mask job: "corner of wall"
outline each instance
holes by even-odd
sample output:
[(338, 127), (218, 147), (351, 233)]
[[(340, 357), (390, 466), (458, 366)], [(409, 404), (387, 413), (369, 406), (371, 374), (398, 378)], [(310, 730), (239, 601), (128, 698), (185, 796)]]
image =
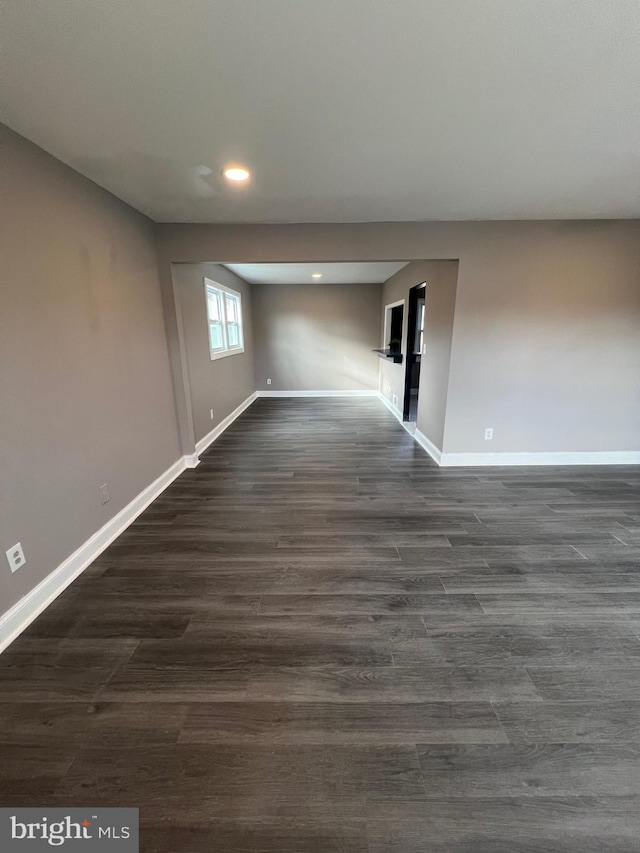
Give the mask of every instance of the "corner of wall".
[(446, 453), (448, 429), (451, 421), (451, 410), (452, 366), (454, 363), (454, 356), (456, 352), (456, 344), (459, 343), (459, 321), (458, 304), (459, 292), (460, 263), (458, 262), (456, 271), (455, 290), (451, 336), (451, 346), (447, 371), (446, 388), (444, 408), (444, 419), (442, 435), (442, 445), (440, 449), (441, 457)]

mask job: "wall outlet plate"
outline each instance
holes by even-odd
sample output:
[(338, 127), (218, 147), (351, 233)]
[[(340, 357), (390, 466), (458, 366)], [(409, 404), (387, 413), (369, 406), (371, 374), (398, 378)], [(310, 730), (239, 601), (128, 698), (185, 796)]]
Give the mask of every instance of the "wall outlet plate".
[(484, 434), (484, 436), (485, 440), (492, 440), (493, 438), (493, 428), (486, 428)]
[(214, 411), (212, 407), (210, 410), (210, 419), (213, 419), (214, 415)]
[(266, 383), (267, 385), (271, 385), (272, 383), (272, 382), (271, 378), (267, 378)]
[(13, 547), (6, 551), (6, 556), (12, 573), (16, 572), (19, 569), (26, 564), (26, 560), (24, 554), (21, 543), (17, 542)]
[(109, 488), (107, 482), (99, 487), (100, 500), (102, 505), (104, 505), (110, 501), (110, 497)]

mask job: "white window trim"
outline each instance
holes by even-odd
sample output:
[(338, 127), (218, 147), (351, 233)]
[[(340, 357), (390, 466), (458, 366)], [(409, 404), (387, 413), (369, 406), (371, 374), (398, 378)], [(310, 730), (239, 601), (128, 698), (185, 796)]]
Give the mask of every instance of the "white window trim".
[[(388, 337), (390, 333), (390, 309), (401, 306), (405, 306), (405, 299), (402, 299), (385, 305), (384, 308), (383, 336), (382, 347), (386, 348), (389, 342)], [(401, 352), (404, 352), (404, 333), (401, 345)], [(404, 327), (404, 316), (403, 314), (403, 329)]]
[[(242, 307), (242, 294), (211, 279), (205, 277), (203, 290), (204, 296), (207, 339), (211, 361), (239, 354), (244, 352), (244, 321)], [(210, 324), (209, 320), (207, 296), (209, 287), (237, 298), (238, 302), (240, 320), (239, 325), (239, 329), (241, 344), (239, 347), (228, 348), (226, 310), (226, 306), (223, 299), (222, 309), (224, 316), (222, 323), (223, 336), (226, 349), (218, 351), (213, 351), (211, 345)]]

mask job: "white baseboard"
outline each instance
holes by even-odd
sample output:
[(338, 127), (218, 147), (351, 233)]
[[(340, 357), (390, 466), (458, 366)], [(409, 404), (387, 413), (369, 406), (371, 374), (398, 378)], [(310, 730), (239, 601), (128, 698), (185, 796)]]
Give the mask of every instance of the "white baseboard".
[(404, 428), (404, 422), (400, 410), (393, 405), (382, 393), (383, 392), (378, 391), (377, 394), (378, 397), (388, 410), (393, 414)]
[(442, 459), (443, 455), (441, 450), (436, 447), (421, 431), (416, 428), (414, 435), (415, 440), (428, 454), (438, 465), (442, 465)]
[[(204, 450), (258, 397), (377, 397), (402, 424), (402, 415), (379, 391), (321, 391), (277, 392), (255, 392), (196, 445), (197, 453), (182, 457), (145, 489), (18, 602), (0, 617), (0, 653), (56, 598), (186, 469), (194, 467), (199, 463), (198, 454)], [(444, 467), (507, 466), (618, 465), (640, 465), (640, 451), (505, 453), (443, 453), (416, 428), (414, 438), (437, 463)]]
[(92, 536), (32, 590), (0, 617), (0, 653), (22, 633), (40, 613), (100, 555), (187, 467), (185, 457), (181, 457), (159, 477), (141, 492), (126, 506)]
[(221, 422), (207, 435), (196, 444), (196, 453), (183, 456), (135, 498), (33, 589), (4, 614), (0, 618), (0, 653), (4, 650), (56, 598), (147, 508), (182, 472), (189, 468), (195, 468), (200, 462), (199, 455), (258, 397), (255, 392)]
[(207, 449), (239, 416), (243, 412), (256, 400), (258, 393), (254, 392), (205, 436), (195, 444), (196, 457)]
[(444, 467), (528, 466), (579, 466), (602, 465), (640, 465), (640, 451), (560, 452), (522, 452), (514, 453), (504, 452), (492, 453), (472, 452), (447, 453), (440, 451), (417, 427), (413, 433), (403, 421), (401, 412), (380, 392), (378, 392), (379, 399), (438, 465)]
[(376, 398), (379, 396), (379, 392), (375, 390), (315, 390), (311, 391), (256, 391), (257, 397), (278, 397), (282, 398), (303, 397), (363, 397)]
[(511, 453), (507, 452), (489, 453), (443, 453), (440, 464), (445, 467), (526, 466), (569, 466), (616, 465), (640, 465), (640, 451), (601, 451), (599, 452), (527, 452)]

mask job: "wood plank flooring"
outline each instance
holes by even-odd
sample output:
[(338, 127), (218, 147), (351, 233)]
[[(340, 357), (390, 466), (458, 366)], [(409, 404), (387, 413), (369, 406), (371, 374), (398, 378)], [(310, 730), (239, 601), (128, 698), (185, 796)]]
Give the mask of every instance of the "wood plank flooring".
[(620, 853), (640, 850), (640, 468), (439, 469), (375, 399), (259, 399), (212, 447), (198, 468), (184, 473), (0, 658), (0, 805), (139, 806), (142, 852), (151, 853)]

